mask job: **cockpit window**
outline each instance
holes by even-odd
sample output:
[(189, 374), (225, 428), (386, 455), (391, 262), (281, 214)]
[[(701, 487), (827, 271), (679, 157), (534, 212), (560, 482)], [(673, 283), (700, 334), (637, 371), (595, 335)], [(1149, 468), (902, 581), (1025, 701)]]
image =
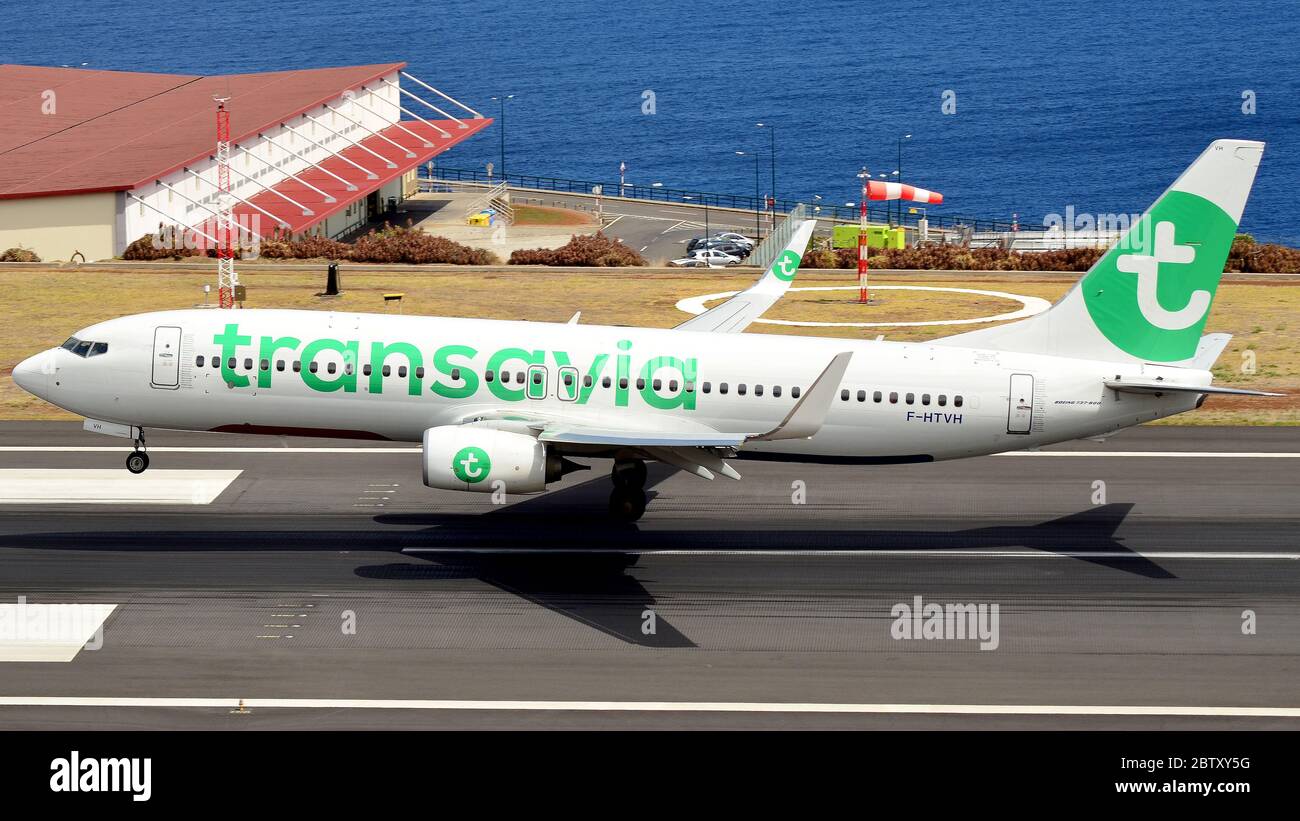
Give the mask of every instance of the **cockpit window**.
[(109, 344), (105, 342), (96, 342), (81, 340), (75, 337), (71, 337), (60, 347), (82, 358), (97, 356), (108, 352)]

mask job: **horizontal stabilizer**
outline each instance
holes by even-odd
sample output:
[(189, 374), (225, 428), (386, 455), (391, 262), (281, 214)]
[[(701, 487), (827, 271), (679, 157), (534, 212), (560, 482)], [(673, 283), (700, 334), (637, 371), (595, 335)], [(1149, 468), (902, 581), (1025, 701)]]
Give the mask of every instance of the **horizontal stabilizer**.
[(1187, 393), (1255, 396), (1286, 396), (1284, 394), (1224, 387), (1185, 385), (1175, 384), (1153, 380), (1117, 380), (1109, 379), (1104, 381), (1105, 387), (1121, 392), (1140, 394)]

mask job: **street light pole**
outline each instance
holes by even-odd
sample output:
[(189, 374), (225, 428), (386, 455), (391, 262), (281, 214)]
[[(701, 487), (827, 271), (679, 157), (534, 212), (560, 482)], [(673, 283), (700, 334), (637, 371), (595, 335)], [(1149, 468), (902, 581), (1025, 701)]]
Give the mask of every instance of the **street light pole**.
[(773, 223), (775, 228), (776, 186), (775, 155), (775, 129), (773, 124), (760, 122), (755, 127), (768, 128), (770, 139), (771, 175), (771, 187), (769, 195), (772, 201)]
[(505, 150), (506, 143), (505, 132), (505, 101), (513, 98), (516, 96), (512, 94), (501, 97), (492, 97), (489, 99), (499, 102), (500, 117), (500, 175), (503, 183), (506, 179)]
[[(759, 156), (757, 152), (753, 153), (755, 164), (755, 194), (754, 198), (755, 210), (755, 241), (761, 241), (761, 195), (759, 177)], [(746, 152), (737, 150), (733, 152), (738, 156), (746, 156)]]
[[(901, 156), (902, 158), (902, 141), (912, 138), (912, 134), (908, 133), (900, 137), (897, 142), (897, 161), (898, 183), (903, 184), (903, 174)], [(898, 227), (902, 227), (902, 199), (898, 200)]]

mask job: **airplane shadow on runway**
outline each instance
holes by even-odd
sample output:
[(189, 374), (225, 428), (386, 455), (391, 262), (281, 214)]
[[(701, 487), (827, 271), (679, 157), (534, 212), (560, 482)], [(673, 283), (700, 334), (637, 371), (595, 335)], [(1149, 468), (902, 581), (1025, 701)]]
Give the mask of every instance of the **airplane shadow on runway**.
[[(377, 525), (403, 526), (403, 530), (239, 530), (235, 539), (229, 529), (218, 526), (171, 530), (109, 529), (102, 532), (49, 532), (40, 527), (0, 535), (0, 548), (17, 548), (159, 552), (328, 551), (388, 552), (402, 555), (400, 561), (360, 566), (353, 571), (360, 578), (434, 583), (454, 578), (474, 578), (633, 645), (660, 648), (695, 647), (694, 643), (656, 611), (654, 633), (643, 632), (647, 611), (655, 610), (656, 599), (631, 572), (644, 552), (657, 550), (856, 551), (998, 550), (1020, 548), (1056, 553), (1150, 579), (1173, 579), (1173, 574), (1124, 545), (1116, 533), (1134, 505), (1107, 504), (1041, 523), (952, 529), (876, 529), (820, 518), (801, 528), (767, 529), (746, 520), (725, 521), (725, 514), (709, 522), (656, 523), (653, 517), (635, 524), (604, 519), (603, 511), (609, 490), (608, 478), (600, 477), (484, 513), (397, 513), (374, 516)], [(674, 474), (677, 469), (652, 463), (647, 484), (653, 514), (653, 488)]]
[[(1134, 506), (1127, 503), (1102, 505), (1040, 524), (986, 527), (953, 531), (874, 530), (821, 528), (810, 530), (753, 530), (741, 523), (735, 528), (655, 530), (651, 524), (624, 523), (593, 516), (609, 492), (607, 479), (594, 479), (483, 514), (381, 514), (374, 519), (381, 524), (427, 526), (425, 543), (406, 554), (478, 579), (633, 644), (656, 647), (694, 647), (694, 643), (659, 616), (657, 635), (642, 634), (643, 613), (654, 608), (655, 598), (627, 571), (636, 565), (643, 550), (859, 550), (1007, 549), (1018, 547), (1067, 554), (1092, 563), (1151, 579), (1174, 579), (1173, 574), (1123, 545), (1115, 533)], [(431, 576), (429, 569), (405, 563), (357, 568), (362, 577), (411, 579)], [(654, 487), (678, 471), (673, 467), (649, 464), (648, 493), (653, 506)]]

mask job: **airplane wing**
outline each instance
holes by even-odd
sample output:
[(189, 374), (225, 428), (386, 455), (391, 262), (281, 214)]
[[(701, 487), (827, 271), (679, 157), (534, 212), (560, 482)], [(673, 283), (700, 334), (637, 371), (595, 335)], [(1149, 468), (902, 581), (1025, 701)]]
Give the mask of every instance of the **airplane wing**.
[(734, 333), (742, 331), (783, 296), (793, 281), (816, 224), (816, 220), (805, 220), (796, 228), (790, 241), (758, 281), (749, 288), (724, 302), (676, 326), (675, 330)]
[(479, 412), (466, 424), (492, 424), (503, 420), (515, 424), (525, 422), (541, 441), (547, 443), (636, 449), (644, 452), (649, 457), (710, 480), (718, 473), (736, 480), (742, 478), (716, 451), (737, 451), (750, 441), (771, 441), (812, 437), (820, 430), (851, 360), (852, 352), (843, 352), (836, 355), (778, 425), (767, 431), (730, 432), (699, 425), (688, 428), (657, 428), (646, 425), (611, 427), (594, 424), (589, 421), (558, 416), (536, 416), (526, 421), (515, 408), (497, 415)]

